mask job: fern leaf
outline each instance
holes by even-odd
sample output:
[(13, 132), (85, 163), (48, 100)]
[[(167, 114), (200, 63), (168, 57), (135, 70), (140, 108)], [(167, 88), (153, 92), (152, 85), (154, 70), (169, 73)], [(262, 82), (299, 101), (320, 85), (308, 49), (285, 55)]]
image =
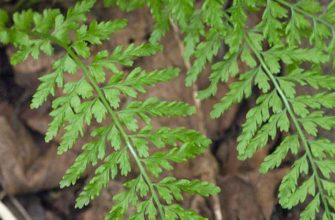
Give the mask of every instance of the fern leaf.
[[(174, 205), (175, 201), (161, 202), (159, 193), (155, 187), (156, 183), (149, 177), (148, 171), (159, 177), (163, 169), (173, 169), (172, 162), (184, 162), (202, 153), (211, 142), (196, 131), (179, 128), (162, 128), (156, 131), (151, 130), (151, 118), (156, 117), (189, 116), (195, 113), (195, 108), (185, 103), (176, 101), (161, 101), (155, 98), (150, 98), (142, 101), (134, 100), (122, 109), (120, 105), (120, 95), (136, 99), (138, 91), (145, 94), (147, 87), (173, 79), (178, 75), (179, 70), (172, 68), (152, 71), (148, 72), (139, 68), (134, 68), (128, 74), (121, 71), (119, 65), (132, 67), (136, 58), (156, 54), (162, 47), (157, 44), (146, 44), (136, 45), (132, 44), (127, 47), (117, 46), (110, 55), (106, 50), (99, 51), (89, 63), (87, 59), (91, 56), (91, 45), (99, 45), (110, 38), (111, 34), (127, 25), (124, 20), (106, 21), (98, 22), (94, 20), (86, 24), (87, 14), (95, 4), (95, 0), (84, 0), (77, 2), (73, 8), (68, 9), (65, 17), (59, 10), (46, 10), (42, 13), (27, 11), (13, 15), (14, 24), (10, 29), (15, 34), (25, 39), (20, 41), (14, 37), (11, 41), (17, 50), (12, 59), (13, 63), (23, 62), (30, 55), (37, 60), (41, 51), (48, 55), (52, 54), (55, 46), (64, 49), (65, 55), (54, 62), (51, 73), (40, 78), (41, 83), (34, 96), (31, 106), (36, 109), (45, 102), (50, 94), (54, 97), (56, 89), (62, 90), (61, 95), (52, 102), (51, 120), (45, 139), (50, 142), (64, 127), (64, 132), (58, 148), (58, 154), (62, 154), (70, 150), (85, 133), (90, 133), (92, 141), (84, 144), (82, 151), (65, 174), (60, 184), (62, 188), (72, 185), (82, 176), (89, 165), (98, 166), (94, 175), (79, 195), (76, 201), (76, 207), (81, 208), (88, 205), (93, 199), (97, 197), (110, 181), (119, 175), (128, 177), (133, 168), (132, 159), (138, 168), (139, 176), (124, 183), (125, 191), (112, 197), (115, 203), (105, 219), (122, 219), (130, 207), (137, 211), (129, 219), (155, 219), (159, 216), (163, 219), (165, 215), (181, 216), (186, 218), (198, 215)], [(173, 183), (186, 193), (208, 196), (219, 192), (218, 188), (212, 184), (198, 180), (180, 180), (174, 179)], [(94, 117), (98, 126), (106, 120), (110, 121), (109, 126), (99, 126), (91, 131), (85, 126), (90, 124)], [(186, 16), (194, 12), (176, 11), (174, 15), (178, 16), (179, 23), (185, 23)], [(68, 81), (64, 74), (77, 74), (78, 70), (83, 73), (78, 81)], [(150, 142), (160, 148), (162, 152), (150, 153), (149, 146)], [(160, 11), (159, 6), (154, 2), (150, 4), (154, 14)], [(147, 127), (142, 127), (138, 121), (139, 117), (147, 123)], [(109, 145), (114, 149), (111, 153), (108, 149)], [(194, 6), (188, 2), (185, 7)], [(162, 150), (166, 146), (170, 146), (170, 149)], [(4, 20), (6, 15), (0, 13)], [(0, 25), (5, 26), (5, 20)], [(165, 22), (165, 17), (161, 22)]]
[(297, 135), (293, 135), (285, 138), (272, 154), (268, 155), (264, 160), (264, 161), (261, 165), (260, 170), (262, 173), (266, 173), (270, 170), (280, 166), (281, 163), (288, 153), (290, 150), (293, 154), (297, 154), (298, 150), (300, 146), (299, 140)]
[(212, 118), (217, 118), (230, 107), (235, 103), (237, 103), (241, 101), (244, 97), (247, 98), (251, 95), (252, 83), (253, 78), (255, 74), (255, 71), (249, 71), (251, 72), (244, 73), (240, 79), (242, 80), (232, 83), (226, 96), (221, 99), (219, 103), (215, 104), (211, 113)]

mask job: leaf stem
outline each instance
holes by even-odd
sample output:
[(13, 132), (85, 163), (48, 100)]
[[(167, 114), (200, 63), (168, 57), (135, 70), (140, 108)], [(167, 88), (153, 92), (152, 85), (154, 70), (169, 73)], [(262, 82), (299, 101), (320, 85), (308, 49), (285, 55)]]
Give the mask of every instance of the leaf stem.
[(295, 10), (296, 11), (304, 15), (305, 16), (317, 21), (325, 25), (332, 30), (333, 35), (334, 33), (335, 29), (334, 25), (333, 25), (319, 16), (318, 17), (310, 13), (309, 13), (302, 9), (291, 3), (289, 3), (284, 0), (274, 0), (285, 6)]
[(109, 113), (116, 126), (119, 130), (128, 148), (140, 170), (141, 174), (147, 183), (151, 192), (153, 198), (157, 206), (159, 214), (162, 220), (165, 219), (162, 205), (159, 200), (159, 198), (153, 186), (153, 184), (142, 163), (135, 149), (132, 145), (130, 140), (117, 115), (113, 110), (110, 105), (108, 100), (100, 88), (98, 84), (92, 76), (86, 66), (70, 47), (51, 35), (34, 32), (33, 34), (40, 36), (49, 40), (57, 44), (65, 49), (75, 62), (82, 70), (85, 76), (89, 81), (92, 86), (97, 93), (99, 98)]
[(313, 158), (310, 147), (308, 144), (307, 139), (290, 105), (288, 100), (276, 79), (273, 75), (268, 67), (265, 62), (261, 54), (257, 51), (249, 38), (249, 36), (246, 36), (246, 41), (253, 52), (259, 61), (262, 67), (265, 71), (267, 75), (271, 80), (274, 85), (274, 86), (282, 100), (289, 114), (298, 133), (303, 144), (303, 146), (307, 155), (307, 157), (310, 162), (312, 169), (313, 173), (315, 176), (317, 187), (319, 190), (321, 199), (325, 209), (326, 215), (331, 219), (330, 211), (326, 198), (324, 194), (320, 176), (318, 175), (318, 171), (317, 166)]

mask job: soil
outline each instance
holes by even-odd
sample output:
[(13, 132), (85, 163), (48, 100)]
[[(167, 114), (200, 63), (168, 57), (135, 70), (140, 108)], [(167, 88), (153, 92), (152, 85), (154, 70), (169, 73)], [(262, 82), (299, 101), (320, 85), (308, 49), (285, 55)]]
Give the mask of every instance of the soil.
[[(112, 195), (122, 190), (121, 180), (112, 181), (99, 197), (87, 207), (81, 210), (75, 209), (74, 204), (76, 197), (92, 174), (93, 169), (89, 170), (76, 186), (64, 189), (60, 189), (58, 184), (61, 177), (80, 151), (80, 146), (87, 141), (88, 136), (80, 140), (74, 149), (63, 156), (57, 156), (56, 151), (59, 140), (59, 136), (51, 143), (46, 144), (43, 139), (49, 122), (50, 100), (38, 110), (30, 110), (29, 105), (33, 93), (38, 85), (38, 77), (47, 73), (50, 69), (51, 62), (63, 53), (59, 51), (51, 57), (43, 56), (37, 61), (30, 58), (25, 62), (15, 67), (10, 65), (9, 58), (13, 51), (12, 47), (1, 47), (0, 48), (0, 190), (0, 199), (19, 219), (48, 220), (101, 220), (112, 205)], [(226, 93), (228, 85), (221, 85), (217, 95), (203, 102), (200, 107), (203, 118), (196, 116), (187, 118), (165, 119), (154, 120), (154, 126), (181, 126), (201, 130), (212, 139), (213, 143), (205, 154), (185, 164), (180, 165), (172, 172), (176, 177), (191, 178), (199, 178), (214, 182), (221, 188), (221, 192), (217, 197), (206, 199), (198, 197), (187, 197), (181, 202), (183, 206), (193, 208), (211, 220), (220, 212), (224, 220), (261, 220), (265, 219), (280, 220), (289, 220), (298, 219), (299, 207), (293, 210), (284, 210), (278, 204), (277, 196), (278, 185), (285, 174), (290, 164), (289, 160), (281, 167), (265, 176), (259, 174), (258, 168), (262, 160), (278, 144), (275, 140), (265, 148), (257, 153), (252, 159), (245, 161), (237, 161), (236, 141), (247, 111), (254, 103), (254, 98), (233, 107), (219, 119), (215, 120), (210, 119), (209, 112), (213, 105)], [(194, 105), (193, 89), (184, 85), (185, 73), (188, 67), (183, 61), (175, 34), (172, 29), (163, 40), (164, 51), (154, 56), (137, 60), (135, 64), (147, 69), (152, 69), (172, 66), (180, 68), (183, 74), (175, 80), (151, 89), (148, 93), (140, 98), (156, 96), (166, 100), (180, 100)], [(89, 19), (101, 20), (119, 18), (126, 18), (130, 24), (122, 31), (113, 35), (112, 39), (103, 46), (106, 50), (111, 50), (117, 45), (127, 45), (131, 43), (141, 43), (147, 41), (153, 26), (153, 22), (148, 9), (143, 9), (125, 13), (114, 8), (106, 9), (100, 5), (91, 12)], [(199, 88), (205, 88), (208, 83), (206, 79), (210, 70), (207, 69), (198, 83)], [(36, 10), (41, 10), (54, 2), (50, 0), (33, 6)], [(57, 6), (66, 9), (73, 1), (58, 1)], [(3, 6), (9, 10), (13, 8), (14, 1), (5, 1)], [(93, 49), (98, 52), (98, 47)]]

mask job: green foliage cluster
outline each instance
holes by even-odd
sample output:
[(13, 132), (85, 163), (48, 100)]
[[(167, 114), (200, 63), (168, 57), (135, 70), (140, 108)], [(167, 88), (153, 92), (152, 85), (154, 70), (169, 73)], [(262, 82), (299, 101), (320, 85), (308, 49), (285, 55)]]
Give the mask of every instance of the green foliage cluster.
[[(275, 140), (279, 136), (283, 136), (282, 141), (270, 155), (266, 157), (260, 168), (260, 172), (265, 173), (280, 166), (288, 154), (293, 154), (296, 159), (287, 175), (283, 178), (279, 190), (279, 201), (282, 207), (290, 209), (299, 204), (307, 205), (299, 217), (303, 219), (315, 219), (321, 216), (324, 220), (335, 219), (334, 180), (335, 167), (334, 156), (334, 144), (326, 138), (319, 135), (319, 129), (332, 130), (335, 126), (335, 117), (326, 110), (335, 108), (335, 78), (331, 72), (323, 72), (331, 66), (335, 67), (334, 57), (335, 49), (335, 4), (333, 0), (324, 7), (318, 0), (235, 0), (227, 2), (223, 0), (205, 0), (198, 3), (192, 0), (178, 1), (173, 0), (157, 1), (149, 1), (134, 0), (139, 6), (146, 2), (156, 22), (156, 26), (151, 39), (154, 43), (168, 31), (170, 22), (178, 26), (184, 36), (184, 58), (191, 61), (193, 67), (187, 72), (186, 85), (194, 84), (207, 64), (211, 66), (210, 83), (207, 89), (199, 91), (198, 98), (202, 100), (217, 94), (218, 84), (236, 79), (229, 85), (229, 90), (221, 100), (212, 107), (211, 118), (218, 118), (234, 104), (238, 103), (256, 93), (259, 94), (255, 106), (248, 111), (238, 142), (238, 157), (243, 160), (251, 157), (271, 140)], [(117, 1), (104, 0), (119, 5), (121, 9), (131, 10)], [(297, 86), (304, 88), (305, 94), (296, 90)], [(261, 15), (260, 21), (251, 18), (256, 15)], [(222, 57), (222, 47), (226, 51)]]
[[(270, 140), (274, 140), (281, 134), (283, 139), (273, 152), (266, 157), (260, 168), (261, 173), (266, 173), (280, 166), (288, 154), (295, 155), (296, 160), (282, 181), (279, 190), (279, 201), (282, 207), (290, 209), (299, 204), (307, 205), (300, 216), (301, 219), (314, 219), (321, 215), (323, 220), (335, 219), (334, 180), (335, 165), (334, 160), (334, 144), (326, 138), (319, 135), (319, 129), (330, 130), (335, 127), (335, 117), (325, 110), (335, 108), (334, 92), (335, 86), (334, 82), (335, 78), (332, 73), (324, 73), (325, 65), (334, 66), (335, 38), (335, 1), (323, 6), (317, 0), (300, 0), (296, 1), (280, 0), (234, 0), (228, 3), (223, 0), (205, 0), (198, 4), (191, 0), (179, 1), (168, 0), (157, 2), (147, 1), (157, 25), (152, 38), (153, 43), (169, 29), (168, 21), (161, 18), (168, 16), (170, 21), (177, 25), (184, 35), (185, 59), (192, 61), (192, 67), (187, 75), (186, 85), (194, 84), (206, 65), (211, 65), (210, 83), (207, 89), (199, 91), (198, 98), (202, 100), (217, 94), (218, 84), (236, 79), (230, 84), (228, 93), (212, 107), (211, 118), (218, 118), (234, 104), (248, 98), (258, 90), (258, 97), (254, 107), (248, 111), (238, 142), (238, 157), (243, 160), (252, 157), (256, 151), (266, 146)], [(309, 88), (307, 95), (297, 91), (297, 86)], [(250, 18), (256, 14), (262, 15), (259, 21)], [(220, 57), (221, 48), (225, 48), (226, 52)]]
[[(17, 50), (11, 58), (12, 65), (25, 61), (29, 56), (38, 59), (41, 52), (51, 56), (57, 47), (65, 51), (52, 65), (52, 72), (40, 77), (40, 84), (32, 100), (31, 108), (39, 108), (50, 96), (55, 96), (57, 91), (62, 94), (52, 101), (51, 121), (45, 139), (48, 143), (64, 128), (63, 134), (57, 153), (62, 154), (70, 150), (85, 133), (90, 133), (91, 141), (82, 145), (82, 151), (68, 170), (60, 183), (61, 187), (67, 187), (76, 183), (90, 165), (97, 166), (95, 173), (79, 195), (76, 201), (76, 207), (81, 208), (89, 204), (92, 199), (96, 198), (112, 179), (122, 176), (128, 176), (136, 165), (138, 171), (136, 178), (130, 178), (124, 183), (125, 191), (113, 196), (114, 204), (105, 219), (123, 219), (130, 208), (134, 208), (133, 214), (127, 219), (204, 219), (194, 212), (181, 207), (177, 202), (183, 199), (183, 193), (196, 194), (208, 196), (218, 193), (219, 189), (213, 184), (196, 180), (177, 179), (173, 177), (160, 177), (164, 170), (172, 170), (174, 163), (184, 162), (202, 153), (210, 145), (210, 140), (194, 130), (183, 128), (164, 128), (154, 129), (151, 124), (151, 119), (155, 117), (180, 117), (189, 116), (195, 113), (195, 108), (186, 103), (175, 101), (162, 101), (156, 98), (151, 98), (141, 101), (136, 100), (139, 93), (145, 93), (147, 88), (174, 78), (179, 75), (179, 70), (174, 68), (157, 70), (149, 72), (138, 67), (134, 68), (128, 73), (122, 71), (120, 66), (133, 67), (135, 58), (153, 55), (162, 49), (160, 45), (147, 43), (138, 45), (132, 44), (126, 47), (118, 46), (111, 52), (102, 50), (95, 54), (91, 54), (91, 47), (110, 39), (110, 35), (126, 26), (126, 20), (102, 21), (86, 21), (88, 13), (95, 4), (95, 0), (85, 0), (79, 2), (64, 15), (57, 9), (47, 9), (40, 13), (29, 10), (13, 14), (13, 24), (9, 25), (9, 17), (6, 12), (0, 10), (0, 41), (5, 44), (12, 44)], [(120, 104), (121, 97), (127, 97), (130, 101), (122, 108)], [(67, 74), (77, 75), (78, 80), (68, 80)], [(88, 127), (94, 120), (97, 125), (90, 131)], [(154, 145), (158, 150), (149, 152), (149, 145)], [(89, 56), (94, 58), (89, 61)]]
[[(201, 1), (189, 0), (104, 0), (105, 6), (117, 6), (123, 10), (128, 11), (148, 6), (155, 21), (155, 26), (150, 39), (150, 44), (134, 45), (116, 48), (110, 53), (106, 51), (98, 52), (91, 63), (82, 61), (91, 56), (90, 45), (99, 44), (110, 38), (110, 34), (125, 26), (126, 22), (122, 20), (102, 22), (93, 21), (85, 26), (85, 15), (95, 3), (91, 0), (86, 0), (76, 4), (64, 17), (58, 10), (46, 10), (41, 14), (30, 11), (13, 14), (13, 27), (6, 27), (9, 16), (0, 10), (0, 42), (14, 45), (18, 50), (11, 59), (14, 64), (24, 60), (30, 55), (37, 59), (41, 51), (51, 56), (55, 44), (65, 49), (66, 54), (53, 64), (53, 72), (40, 78), (41, 84), (33, 98), (32, 107), (36, 108), (42, 104), (50, 94), (54, 96), (56, 87), (63, 88), (65, 94), (53, 101), (52, 121), (46, 136), (48, 142), (55, 136), (61, 127), (65, 127), (65, 133), (59, 148), (59, 153), (64, 153), (72, 147), (78, 138), (84, 134), (84, 127), (94, 119), (102, 126), (91, 132), (92, 142), (85, 144), (82, 152), (65, 175), (61, 183), (62, 187), (74, 184), (88, 165), (103, 161), (98, 167), (94, 176), (79, 196), (76, 206), (81, 207), (97, 196), (107, 183), (118, 175), (127, 175), (132, 169), (130, 158), (134, 159), (139, 171), (139, 176), (125, 183), (126, 192), (114, 196), (115, 204), (106, 219), (121, 219), (129, 206), (134, 206), (138, 212), (129, 219), (155, 219), (159, 214), (162, 219), (199, 219), (194, 212), (185, 210), (172, 201), (182, 199), (182, 192), (195, 193), (207, 196), (217, 193), (218, 189), (209, 183), (192, 180), (178, 180), (169, 176), (156, 182), (148, 174), (158, 178), (163, 170), (173, 169), (171, 162), (183, 162), (203, 152), (210, 141), (195, 131), (182, 128), (151, 128), (150, 118), (160, 116), (188, 116), (196, 111), (186, 103), (161, 101), (155, 98), (131, 102), (124, 108), (120, 108), (120, 94), (135, 99), (139, 92), (145, 92), (145, 87), (170, 80), (178, 74), (177, 69), (167, 69), (150, 72), (135, 67), (129, 74), (121, 72), (116, 64), (131, 66), (137, 57), (152, 55), (160, 49), (159, 40), (169, 31), (171, 24), (176, 25), (182, 33), (185, 49), (183, 58), (193, 64), (186, 77), (186, 86), (194, 84), (207, 65), (211, 65), (208, 88), (198, 92), (198, 98), (202, 100), (216, 95), (219, 83), (229, 83), (229, 90), (221, 100), (212, 107), (211, 118), (218, 118), (233, 105), (257, 95), (256, 103), (248, 112), (239, 137), (237, 149), (239, 159), (248, 159), (272, 140), (282, 137), (280, 143), (261, 165), (260, 172), (266, 173), (280, 166), (288, 155), (293, 155), (296, 159), (279, 186), (279, 201), (282, 207), (290, 209), (300, 204), (305, 206), (299, 218), (310, 220), (320, 218), (327, 220), (335, 219), (334, 144), (326, 138), (320, 136), (320, 130), (332, 130), (335, 126), (335, 117), (328, 112), (335, 107), (335, 77), (326, 71), (330, 65), (335, 66), (335, 1), (322, 6), (318, 0), (231, 0), (205, 0)], [(73, 82), (64, 82), (64, 73), (75, 74), (80, 70), (85, 74), (80, 80)], [(155, 145), (159, 151), (152, 153), (148, 151), (148, 143)], [(105, 146), (108, 142), (113, 149), (112, 153), (108, 154)], [(113, 121), (107, 127), (101, 123), (106, 119)], [(138, 120), (144, 121), (145, 127), (138, 126)], [(111, 77), (105, 77), (106, 72), (111, 73)], [(171, 146), (163, 151), (163, 146)], [(297, 90), (298, 86), (305, 89)]]

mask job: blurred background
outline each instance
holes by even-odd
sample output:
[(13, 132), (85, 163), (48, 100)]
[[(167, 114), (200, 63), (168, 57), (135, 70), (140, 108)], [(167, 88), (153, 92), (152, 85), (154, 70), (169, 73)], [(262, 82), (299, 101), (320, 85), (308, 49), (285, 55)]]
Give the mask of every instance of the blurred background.
[[(50, 100), (38, 110), (30, 110), (29, 105), (33, 94), (38, 85), (38, 78), (50, 71), (52, 62), (64, 52), (60, 49), (51, 57), (44, 55), (37, 61), (30, 58), (25, 62), (16, 66), (11, 66), (9, 58), (13, 52), (13, 48), (0, 45), (0, 192), (1, 210), (7, 209), (20, 220), (102, 220), (112, 205), (112, 196), (116, 193), (122, 191), (122, 179), (113, 180), (102, 194), (87, 207), (81, 210), (74, 208), (75, 199), (95, 169), (90, 169), (76, 186), (64, 189), (59, 189), (59, 181), (76, 156), (80, 151), (80, 146), (88, 140), (84, 138), (78, 142), (76, 148), (62, 156), (57, 156), (56, 151), (60, 136), (47, 145), (44, 141), (44, 136), (49, 122)], [(178, 165), (172, 173), (176, 176), (186, 178), (199, 178), (214, 182), (219, 185), (222, 191), (217, 197), (205, 199), (198, 197), (188, 197), (182, 202), (183, 206), (192, 208), (211, 220), (221, 214), (225, 220), (257, 220), (270, 219), (277, 220), (282, 219), (289, 220), (298, 219), (299, 207), (290, 211), (281, 209), (276, 198), (278, 185), (291, 163), (290, 158), (278, 169), (264, 176), (258, 173), (258, 168), (263, 159), (276, 145), (276, 141), (271, 142), (267, 147), (260, 151), (251, 159), (243, 162), (238, 160), (236, 154), (236, 141), (247, 110), (254, 104), (254, 98), (232, 108), (217, 120), (210, 120), (209, 113), (211, 108), (227, 90), (227, 85), (222, 85), (217, 96), (202, 102), (197, 115), (187, 118), (158, 119), (154, 123), (158, 126), (182, 126), (199, 130), (212, 139), (213, 143), (205, 154), (185, 164)], [(173, 66), (182, 69), (182, 74), (178, 79), (151, 89), (146, 96), (156, 96), (169, 100), (181, 100), (194, 105), (193, 97), (196, 87), (184, 87), (184, 75), (189, 67), (183, 60), (179, 43), (181, 37), (177, 30), (173, 28), (162, 40), (164, 51), (154, 56), (137, 60), (135, 64), (149, 70), (157, 68)], [(117, 18), (126, 18), (130, 24), (125, 29), (113, 35), (110, 41), (103, 45), (104, 49), (111, 50), (117, 45), (127, 45), (131, 43), (142, 43), (147, 41), (153, 28), (153, 21), (147, 8), (136, 10), (132, 12), (122, 12), (116, 8), (104, 8), (101, 0), (89, 14), (89, 19), (106, 20)], [(10, 12), (32, 8), (38, 11), (51, 7), (56, 7), (64, 11), (74, 4), (75, 0), (65, 1), (50, 0), (36, 1), (22, 1), (0, 0), (0, 7)], [(208, 68), (198, 82), (198, 89), (206, 88), (208, 84), (207, 78), (209, 70)], [(102, 48), (93, 48), (93, 53)], [(73, 80), (79, 76), (68, 76)], [(259, 20), (256, 15), (252, 19)]]

